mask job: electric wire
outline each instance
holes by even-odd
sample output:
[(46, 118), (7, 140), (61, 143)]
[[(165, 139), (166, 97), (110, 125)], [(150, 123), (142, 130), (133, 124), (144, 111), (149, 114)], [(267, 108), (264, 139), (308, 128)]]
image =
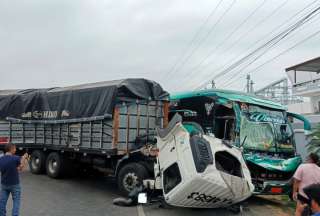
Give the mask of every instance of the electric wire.
[[(273, 33), (274, 32), (280, 29), (289, 22), (291, 21), (297, 16), (311, 6), (317, 2), (319, 1), (317, 0), (314, 1), (308, 4), (303, 8), (293, 15), (286, 20), (281, 24), (277, 26), (269, 32), (254, 43), (255, 44), (250, 45), (250, 47), (253, 47), (266, 37), (267, 37)], [(230, 60), (227, 61), (233, 62), (237, 60), (237, 56), (233, 56), (235, 57)], [(225, 67), (221, 67), (217, 70), (214, 71), (217, 71), (224, 68)], [(207, 66), (211, 64), (208, 64), (204, 66)]]
[[(240, 69), (236, 71), (236, 75), (232, 78), (236, 79), (237, 77), (238, 76), (248, 67), (256, 61), (263, 55), (267, 52), (265, 52), (260, 54), (252, 60), (250, 61), (252, 62), (250, 62)], [(287, 35), (291, 33), (289, 32), (288, 32)], [(284, 35), (283, 37), (285, 37)]]
[[(306, 16), (301, 19), (297, 22), (289, 27), (267, 42), (257, 48), (251, 52), (234, 63), (224, 70), (223, 70), (214, 76), (213, 79), (216, 79), (222, 76), (227, 74), (240, 65), (249, 59), (260, 51), (264, 49), (266, 49), (263, 54), (258, 57), (260, 57), (265, 53), (271, 48), (277, 44), (291, 33), (304, 24), (310, 20), (315, 13), (319, 11), (320, 7), (318, 7)], [(199, 88), (203, 88), (202, 87), (207, 85), (207, 80), (205, 83), (201, 84)], [(259, 58), (254, 58), (256, 59), (249, 64), (251, 64)]]
[[(234, 81), (238, 80), (237, 76), (239, 76), (244, 70), (246, 68), (251, 65), (254, 61), (258, 59), (259, 56), (257, 56), (253, 61), (249, 63), (245, 66), (239, 70), (236, 71), (237, 74), (235, 75), (231, 75), (232, 79), (231, 77), (231, 80), (229, 80), (229, 82), (225, 83), (225, 86), (223, 87), (228, 86), (230, 85), (228, 83), (231, 81), (233, 84), (234, 82), (232, 80), (236, 80)], [(315, 14), (315, 16), (319, 14), (320, 14), (319, 10), (317, 14)], [(315, 21), (311, 22), (312, 23), (318, 20), (313, 20)], [(250, 74), (250, 72), (247, 73)], [(260, 55), (261, 57), (261, 54)]]
[(174, 64), (169, 71), (168, 75), (169, 74), (171, 74), (175, 69), (183, 60), (185, 55), (183, 54), (185, 53), (190, 49), (198, 37), (211, 18), (216, 12), (218, 8), (223, 1), (224, 0), (220, 0), (216, 6), (214, 8), (209, 14), (204, 21), (200, 26), (199, 28), (195, 33), (192, 38), (183, 51), (181, 57), (177, 59)]
[(236, 1), (237, 0), (233, 0), (231, 4), (228, 7), (218, 19), (212, 26), (207, 33), (191, 51), (189, 55), (185, 56), (187, 57), (181, 62), (180, 67), (176, 67), (174, 70), (169, 73), (166, 74), (166, 77), (169, 77), (172, 73), (180, 71), (178, 70), (182, 68), (183, 68), (186, 63), (194, 54), (208, 38), (209, 36), (220, 22), (221, 22), (226, 15), (232, 8), (234, 5)]
[[(292, 46), (281, 52), (275, 56), (266, 61), (253, 69), (248, 72), (250, 74), (254, 73), (252, 72), (256, 72), (260, 70), (261, 70), (262, 67), (278, 58), (279, 57), (295, 48), (296, 47), (309, 40), (319, 34), (320, 34), (320, 30), (319, 30), (305, 38)], [(230, 84), (225, 87), (227, 87), (233, 83), (230, 83)], [(237, 81), (236, 79), (235, 81)]]
[[(267, 0), (263, 0), (247, 17), (226, 37), (225, 37), (223, 41), (221, 42), (216, 46), (196, 65), (191, 69), (189, 75), (187, 76), (193, 76), (198, 68), (209, 58), (215, 54), (216, 54), (216, 51), (227, 41), (242, 27), (245, 23), (247, 23), (252, 16), (267, 2)], [(285, 2), (286, 3), (288, 0)], [(284, 5), (283, 3), (282, 6)]]

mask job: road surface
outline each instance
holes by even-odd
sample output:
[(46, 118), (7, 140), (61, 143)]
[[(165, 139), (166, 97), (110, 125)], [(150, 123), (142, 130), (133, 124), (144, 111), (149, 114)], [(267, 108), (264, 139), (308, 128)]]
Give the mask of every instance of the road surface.
[[(159, 208), (158, 204), (129, 207), (120, 207), (112, 204), (113, 199), (119, 197), (115, 182), (109, 178), (89, 176), (85, 177), (81, 176), (58, 180), (49, 178), (45, 175), (33, 175), (28, 171), (21, 173), (22, 195), (21, 215), (24, 216), (170, 216), (198, 216), (231, 215), (246, 215), (250, 216), (257, 215), (261, 216), (280, 215), (292, 215), (293, 210), (291, 202), (284, 201), (280, 198), (276, 198), (254, 197), (249, 199), (244, 205), (244, 209), (242, 214), (235, 214), (225, 209), (196, 209), (174, 208)], [(12, 202), (10, 198), (8, 205), (8, 216), (11, 211)]]

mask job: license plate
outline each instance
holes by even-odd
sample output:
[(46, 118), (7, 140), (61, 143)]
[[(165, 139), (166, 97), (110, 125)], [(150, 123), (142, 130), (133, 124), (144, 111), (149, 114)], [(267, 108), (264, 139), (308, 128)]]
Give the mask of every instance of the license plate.
[(272, 187), (271, 189), (271, 193), (275, 193), (278, 194), (283, 192), (282, 188), (278, 187)]

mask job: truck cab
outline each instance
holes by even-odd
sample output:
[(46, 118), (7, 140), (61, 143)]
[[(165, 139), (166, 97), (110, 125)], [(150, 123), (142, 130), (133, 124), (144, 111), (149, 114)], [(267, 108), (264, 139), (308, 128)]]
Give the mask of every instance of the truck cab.
[(251, 196), (254, 188), (251, 182), (250, 172), (243, 158), (240, 149), (234, 146), (228, 146), (219, 139), (204, 133), (199, 124), (192, 122), (183, 123), (182, 118), (179, 114), (175, 114), (166, 129), (158, 130), (157, 143), (159, 150), (156, 169), (155, 173), (159, 173), (158, 177), (165, 201), (169, 204), (174, 206), (200, 208), (209, 208), (226, 207), (240, 202)]

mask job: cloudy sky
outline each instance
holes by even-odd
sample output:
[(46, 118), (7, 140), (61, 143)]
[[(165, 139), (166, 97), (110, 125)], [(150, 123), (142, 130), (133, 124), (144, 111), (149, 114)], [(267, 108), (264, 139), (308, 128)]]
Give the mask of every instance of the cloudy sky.
[[(319, 6), (319, 1), (309, 0), (224, 0), (219, 4), (220, 0), (124, 0), (118, 1), (106, 0), (0, 0), (0, 89), (53, 87), (129, 77), (143, 77), (160, 82), (168, 91), (178, 91), (195, 88), (235, 62), (239, 58), (270, 39), (278, 31), (287, 27), (300, 17)], [(252, 73), (256, 89), (285, 76), (284, 68), (320, 55), (320, 34), (303, 43)], [(307, 24), (298, 29), (291, 35), (249, 66), (241, 71), (242, 66), (217, 80), (217, 86), (241, 90), (244, 88), (246, 73), (317, 31), (320, 26), (320, 14)], [(311, 6), (298, 16), (293, 16), (309, 4)], [(197, 37), (191, 42), (197, 32)], [(216, 8), (215, 13), (211, 12)], [(210, 13), (209, 19), (205, 22)]]

